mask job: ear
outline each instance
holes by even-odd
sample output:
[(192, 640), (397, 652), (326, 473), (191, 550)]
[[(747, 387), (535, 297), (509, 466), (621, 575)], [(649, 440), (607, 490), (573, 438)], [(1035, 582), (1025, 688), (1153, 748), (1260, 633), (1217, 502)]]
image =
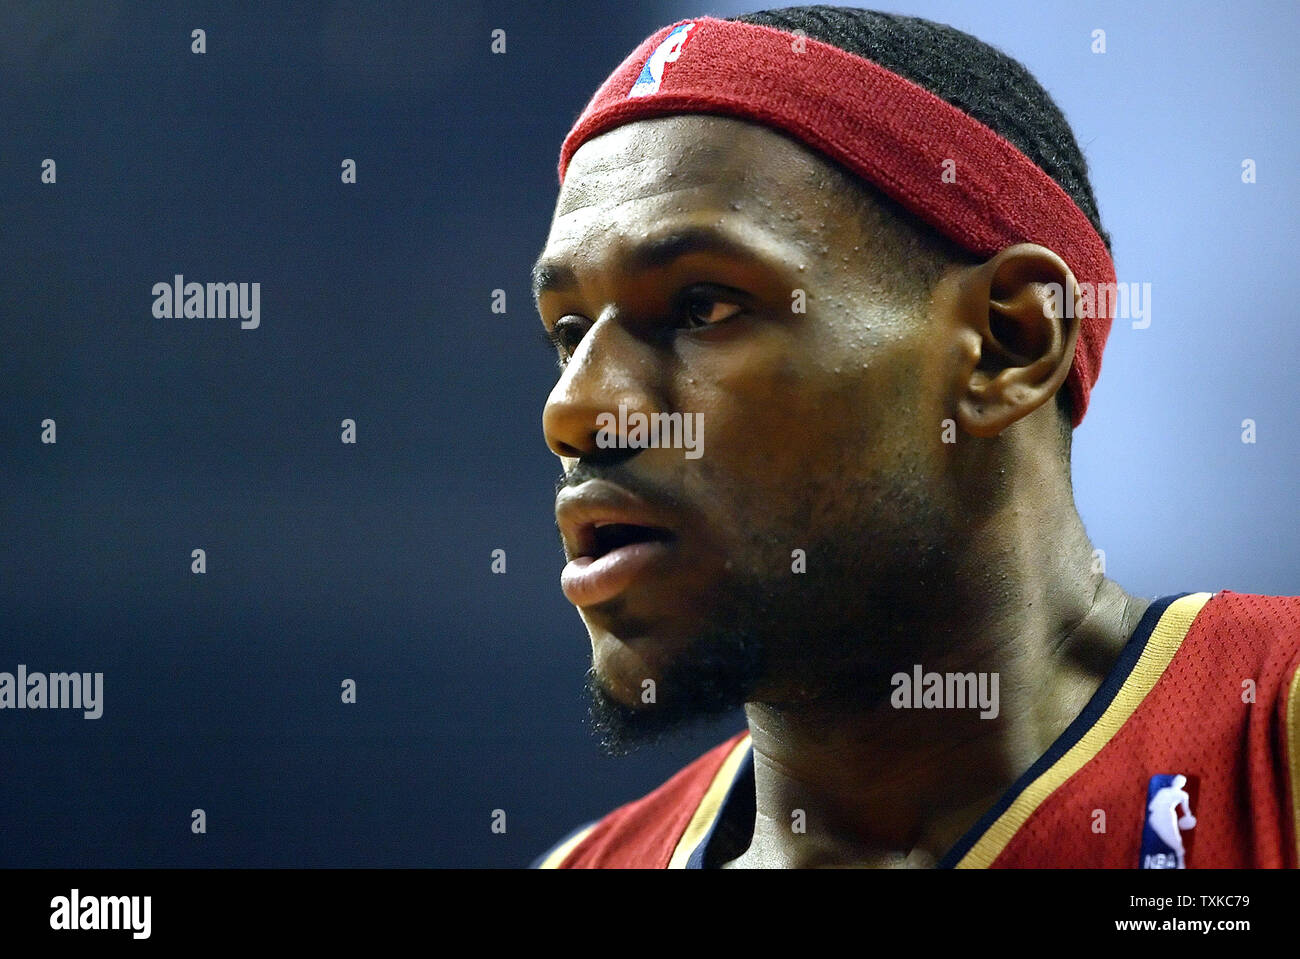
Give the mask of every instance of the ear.
[(1017, 244), (1001, 251), (985, 262), (965, 268), (959, 280), (955, 319), (967, 349), (961, 350), (961, 367), (958, 371), (956, 418), (963, 431), (978, 437), (995, 436), (1051, 399), (1064, 384), (1073, 361), (1078, 329), (1079, 286), (1068, 266), (1055, 252), (1035, 244)]

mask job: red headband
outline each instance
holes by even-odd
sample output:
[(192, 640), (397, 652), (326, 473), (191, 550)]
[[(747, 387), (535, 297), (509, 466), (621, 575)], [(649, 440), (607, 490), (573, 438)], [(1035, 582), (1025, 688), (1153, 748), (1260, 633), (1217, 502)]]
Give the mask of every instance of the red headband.
[[(573, 154), (584, 141), (613, 127), (647, 117), (684, 112), (723, 113), (775, 127), (840, 162), (964, 248), (985, 257), (1017, 242), (1035, 242), (1059, 254), (1085, 289), (1114, 290), (1115, 270), (1107, 248), (1085, 215), (1053, 179), (1012, 144), (969, 115), (912, 82), (871, 61), (816, 40), (768, 27), (702, 16), (661, 28), (641, 43), (601, 85), (563, 142), (558, 169), (561, 185)], [(1111, 325), (1115, 298), (1099, 294), (1092, 298), (1095, 316), (1083, 316), (1068, 382), (1077, 427), (1082, 420)], [(942, 182), (944, 160), (955, 162), (955, 182)]]

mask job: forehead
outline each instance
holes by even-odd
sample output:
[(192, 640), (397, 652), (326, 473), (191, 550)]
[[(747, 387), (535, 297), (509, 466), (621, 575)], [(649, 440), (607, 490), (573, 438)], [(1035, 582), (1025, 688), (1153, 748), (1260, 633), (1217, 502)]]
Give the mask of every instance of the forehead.
[(687, 114), (652, 118), (618, 126), (584, 143), (573, 155), (557, 203), (547, 250), (560, 255), (570, 243), (581, 243), (596, 232), (607, 234), (612, 226), (647, 229), (674, 216), (712, 210), (730, 216), (736, 213), (769, 227), (778, 226), (782, 234), (795, 241), (806, 238), (815, 223), (824, 231), (843, 218), (842, 182), (819, 155), (781, 133), (759, 124), (721, 115)]

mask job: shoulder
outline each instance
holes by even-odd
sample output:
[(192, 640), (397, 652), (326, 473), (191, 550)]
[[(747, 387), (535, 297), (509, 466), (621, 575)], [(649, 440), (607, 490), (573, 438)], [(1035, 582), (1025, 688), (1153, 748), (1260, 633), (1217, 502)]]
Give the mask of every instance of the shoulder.
[(1239, 593), (1225, 590), (1215, 593), (1200, 609), (1191, 623), (1181, 651), (1186, 657), (1211, 662), (1218, 668), (1237, 669), (1242, 679), (1248, 678), (1267, 685), (1280, 685), (1289, 680), (1300, 661), (1300, 596), (1274, 596)]
[(1283, 596), (1242, 593), (1221, 589), (1212, 595), (1202, 608), (1196, 619), (1197, 623), (1210, 622), (1235, 630), (1239, 638), (1257, 637), (1261, 636), (1294, 643), (1300, 640), (1300, 596)]
[(1170, 605), (1152, 632), (1147, 644), (1152, 659), (1159, 662), (1150, 680), (1158, 680), (1143, 701), (1143, 707), (1160, 707), (1160, 711), (1196, 715), (1204, 728), (1217, 716), (1233, 726), (1262, 721), (1261, 712), (1273, 712), (1285, 705), (1300, 669), (1300, 597), (1247, 594), (1224, 590), (1213, 594), (1192, 594)]
[(535, 868), (666, 868), (696, 810), (727, 759), (749, 737), (746, 729), (700, 756), (650, 793), (571, 833), (532, 864)]
[[(1227, 849), (1227, 836), (1235, 830), (1242, 832), (1237, 846), (1249, 853), (1239, 862), (1226, 852), (1208, 858), (1224, 865), (1295, 865), (1300, 858), (1300, 598), (1219, 591), (1195, 615), (1177, 652), (1151, 696), (1150, 727), (1146, 748), (1157, 742), (1180, 742), (1190, 771), (1198, 772), (1203, 801), (1232, 814), (1239, 824), (1219, 828), (1223, 842), (1199, 839), (1203, 854), (1220, 845)], [(1233, 794), (1244, 790), (1249, 802)]]

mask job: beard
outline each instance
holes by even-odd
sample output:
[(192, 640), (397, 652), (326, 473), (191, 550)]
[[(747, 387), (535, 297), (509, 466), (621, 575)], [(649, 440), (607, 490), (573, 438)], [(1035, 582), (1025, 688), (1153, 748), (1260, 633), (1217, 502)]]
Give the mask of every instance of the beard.
[(586, 674), (590, 724), (604, 751), (611, 756), (625, 755), (642, 746), (654, 744), (685, 727), (737, 710), (751, 697), (764, 672), (764, 646), (761, 636), (750, 626), (739, 624), (704, 633), (693, 640), (686, 652), (674, 659), (657, 684), (654, 703), (631, 708), (610, 695), (592, 666)]
[[(791, 572), (789, 543), (809, 539), (774, 533), (750, 536), (748, 554), (779, 559), (776, 564), (759, 563), (719, 584), (709, 622), (665, 668), (651, 702), (632, 707), (612, 697), (592, 666), (586, 676), (591, 726), (606, 753), (620, 756), (711, 718), (720, 717), (756, 700), (788, 709), (814, 705), (867, 710), (889, 698), (893, 673), (947, 652), (952, 641), (928, 621), (941, 589), (946, 607), (956, 592), (952, 526), (921, 490), (913, 487), (895, 492), (889, 510), (871, 509), (870, 527), (861, 519), (856, 527), (840, 523), (806, 549), (807, 572)], [(925, 635), (940, 637), (924, 647), (917, 639)], [(753, 572), (754, 566), (768, 569), (766, 576)]]

